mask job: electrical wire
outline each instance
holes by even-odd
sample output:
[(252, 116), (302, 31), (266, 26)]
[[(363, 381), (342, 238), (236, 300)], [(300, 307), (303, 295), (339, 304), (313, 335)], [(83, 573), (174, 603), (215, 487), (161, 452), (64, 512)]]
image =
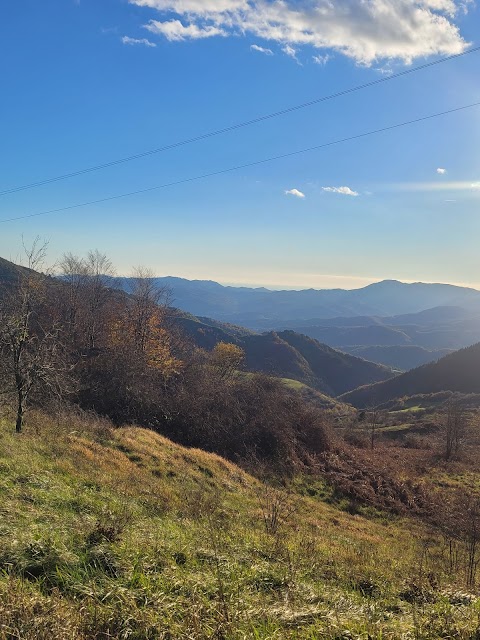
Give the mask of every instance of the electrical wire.
[(368, 88), (384, 83), (403, 76), (409, 75), (424, 69), (428, 68), (480, 51), (479, 46), (457, 54), (452, 55), (415, 67), (359, 85), (297, 105), (233, 125), (169, 144), (161, 147), (79, 170), (0, 191), (0, 196), (3, 196), (38, 187), (97, 171), (132, 161), (198, 142), (259, 123), (279, 117)]
[(308, 148), (286, 153), (271, 157), (191, 177), (160, 185), (90, 201), (31, 214), (0, 220), (0, 224), (63, 212), (125, 198), (175, 186), (181, 185), (248, 168), (291, 157), (359, 139), (408, 126), (472, 108), (480, 106), (480, 102), (470, 104), (444, 111), (388, 126), (314, 146)]

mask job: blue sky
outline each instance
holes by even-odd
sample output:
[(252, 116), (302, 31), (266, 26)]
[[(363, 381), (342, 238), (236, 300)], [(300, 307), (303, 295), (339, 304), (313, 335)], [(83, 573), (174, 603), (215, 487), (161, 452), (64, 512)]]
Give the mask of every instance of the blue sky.
[[(134, 154), (270, 113), (479, 45), (480, 10), (473, 3), (450, 0), (285, 1), (263, 0), (4, 0), (0, 7), (1, 132), (0, 191)], [(135, 265), (147, 265), (159, 273), (231, 283), (293, 287), (357, 287), (383, 278), (461, 283), (480, 287), (479, 216), (480, 192), (480, 111), (479, 107), (394, 131), (184, 185), (62, 213), (0, 224), (0, 256), (16, 260), (20, 252), (22, 234), (27, 242), (39, 235), (48, 239), (51, 262), (67, 251), (82, 254), (94, 247), (106, 252), (124, 275)], [(285, 153), (480, 101), (480, 53), (473, 54), (349, 95), (211, 139), (93, 173), (0, 197), (0, 220), (133, 191)]]

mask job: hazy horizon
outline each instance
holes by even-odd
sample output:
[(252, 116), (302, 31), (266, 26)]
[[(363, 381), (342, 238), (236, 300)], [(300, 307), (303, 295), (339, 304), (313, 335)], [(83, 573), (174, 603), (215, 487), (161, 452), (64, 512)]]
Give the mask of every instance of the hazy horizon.
[[(258, 286), (308, 288), (358, 287), (381, 279), (457, 283), (480, 287), (480, 258), (478, 253), (480, 188), (480, 106), (460, 109), (480, 102), (478, 36), (479, 10), (475, 3), (462, 1), (384, 0), (389, 11), (375, 11), (376, 1), (357, 4), (354, 0), (274, 3), (270, 0), (106, 0), (53, 0), (49, 4), (18, 1), (1, 10), (0, 41), (4, 59), (16, 62), (4, 67), (1, 115), (4, 123), (0, 193), (0, 256), (20, 253), (22, 234), (28, 244), (38, 235), (49, 240), (52, 262), (67, 250), (80, 255), (95, 247), (108, 255), (120, 273), (142, 263), (158, 272)], [(312, 101), (316, 104), (235, 129), (238, 124)], [(388, 80), (392, 76), (460, 54), (455, 58)], [(321, 99), (362, 85), (370, 86), (325, 101)], [(138, 154), (143, 157), (123, 163), (117, 160)], [(170, 145), (174, 147), (152, 155), (147, 152)], [(305, 154), (297, 151), (327, 145)], [(208, 133), (233, 128), (209, 138)], [(180, 142), (207, 135), (194, 143)], [(271, 163), (263, 160), (287, 155)], [(381, 134), (363, 135), (386, 128)], [(108, 165), (92, 172), (87, 168)]]

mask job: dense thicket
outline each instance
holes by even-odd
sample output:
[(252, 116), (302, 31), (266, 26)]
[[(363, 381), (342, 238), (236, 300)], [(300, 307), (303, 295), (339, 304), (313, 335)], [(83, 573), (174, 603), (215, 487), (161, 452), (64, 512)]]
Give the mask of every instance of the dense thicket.
[(47, 398), (72, 402), (110, 418), (117, 424), (134, 423), (154, 429), (185, 445), (200, 447), (238, 461), (260, 460), (284, 467), (305, 463), (328, 448), (325, 412), (313, 407), (279, 381), (264, 375), (241, 373), (244, 352), (236, 345), (220, 343), (210, 352), (195, 347), (179, 330), (168, 304), (168, 291), (156, 289), (148, 272), (139, 270), (132, 280), (131, 293), (125, 294), (109, 287), (114, 271), (108, 259), (98, 252), (91, 252), (84, 260), (68, 254), (61, 263), (62, 281), (39, 276), (35, 271), (18, 271), (17, 278), (3, 297), (0, 319), (1, 379), (4, 393), (16, 399), (18, 410), (17, 430), (22, 431), (24, 413), (30, 404), (46, 403)]

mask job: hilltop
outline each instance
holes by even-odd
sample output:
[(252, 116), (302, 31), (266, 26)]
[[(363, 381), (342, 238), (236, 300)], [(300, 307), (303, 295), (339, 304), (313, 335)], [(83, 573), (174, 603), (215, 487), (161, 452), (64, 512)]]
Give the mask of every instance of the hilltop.
[(17, 265), (0, 257), (0, 286), (9, 285), (13, 285), (17, 283), (20, 276), (29, 272), (27, 268)]

